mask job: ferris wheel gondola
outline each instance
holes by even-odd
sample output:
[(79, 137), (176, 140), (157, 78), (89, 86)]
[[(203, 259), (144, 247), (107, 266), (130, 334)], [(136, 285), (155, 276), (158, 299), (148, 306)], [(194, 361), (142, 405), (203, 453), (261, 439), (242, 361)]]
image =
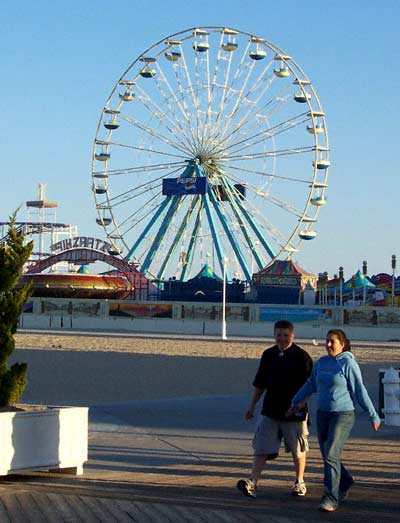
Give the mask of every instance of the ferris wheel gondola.
[(98, 216), (96, 222), (104, 228), (114, 250), (135, 261), (147, 276), (157, 279), (172, 277), (185, 280), (195, 275), (206, 262), (222, 275), (224, 258), (228, 258), (230, 275), (251, 281), (253, 263), (259, 270), (276, 258), (289, 258), (299, 250), (302, 241), (314, 239), (318, 234), (314, 229), (319, 210), (326, 204), (327, 178), (330, 164), (326, 117), (312, 83), (292, 57), (263, 38), (234, 29), (219, 27), (205, 27), (186, 30), (163, 39), (139, 55), (117, 81), (102, 110), (94, 142), (92, 166), (93, 190)]

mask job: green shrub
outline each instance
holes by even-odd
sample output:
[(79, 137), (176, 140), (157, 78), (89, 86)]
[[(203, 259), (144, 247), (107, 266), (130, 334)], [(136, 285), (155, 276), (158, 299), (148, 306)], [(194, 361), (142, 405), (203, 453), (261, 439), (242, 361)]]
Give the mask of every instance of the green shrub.
[(0, 245), (0, 407), (4, 407), (17, 402), (22, 394), (27, 383), (26, 375), (27, 371), (27, 364), (17, 362), (9, 368), (8, 361), (15, 348), (14, 335), (17, 329), (18, 321), (24, 304), (31, 294), (31, 286), (27, 284), (16, 288), (17, 283), (22, 274), (24, 265), (29, 259), (33, 246), (33, 241), (25, 245), (24, 236), (18, 233), (15, 226), (16, 220), (16, 212), (11, 216), (6, 241)]

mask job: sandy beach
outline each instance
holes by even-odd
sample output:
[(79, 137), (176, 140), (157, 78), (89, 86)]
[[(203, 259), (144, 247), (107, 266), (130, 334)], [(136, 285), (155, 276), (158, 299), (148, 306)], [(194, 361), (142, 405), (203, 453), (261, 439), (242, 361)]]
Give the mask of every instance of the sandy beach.
[[(249, 393), (262, 351), (271, 344), (270, 340), (232, 340), (178, 338), (138, 335), (83, 333), (85, 334), (26, 332), (16, 333), (16, 349), (12, 360), (28, 362), (28, 384), (22, 400), (31, 403), (69, 404), (73, 405), (183, 397), (241, 394)], [(375, 345), (355, 343), (353, 351), (361, 367), (366, 385), (377, 385), (379, 368), (400, 367), (400, 345), (392, 343)], [(300, 343), (310, 354), (314, 360), (326, 353), (321, 339), (316, 347), (311, 342)]]

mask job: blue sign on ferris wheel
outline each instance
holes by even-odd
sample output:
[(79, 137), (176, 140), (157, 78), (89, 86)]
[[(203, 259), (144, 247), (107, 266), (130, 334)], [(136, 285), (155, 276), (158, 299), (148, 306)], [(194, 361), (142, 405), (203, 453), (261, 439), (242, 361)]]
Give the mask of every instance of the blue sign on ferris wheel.
[(166, 196), (179, 195), (187, 195), (202, 194), (206, 194), (207, 190), (207, 177), (181, 177), (179, 178), (171, 178), (163, 180), (163, 185), (162, 194)]

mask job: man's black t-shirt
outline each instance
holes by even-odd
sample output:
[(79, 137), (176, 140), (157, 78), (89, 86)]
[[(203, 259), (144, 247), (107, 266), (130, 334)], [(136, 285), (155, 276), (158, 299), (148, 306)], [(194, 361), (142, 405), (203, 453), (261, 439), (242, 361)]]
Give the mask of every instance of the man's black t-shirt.
[(297, 345), (293, 343), (290, 347), (281, 352), (277, 345), (265, 350), (262, 355), (258, 371), (253, 382), (253, 386), (257, 388), (266, 390), (262, 410), (262, 414), (277, 420), (300, 421), (306, 419), (306, 410), (300, 415), (293, 415), (287, 418), (286, 413), (290, 406), (293, 397), (302, 386), (310, 375), (313, 365), (312, 360), (308, 353)]

